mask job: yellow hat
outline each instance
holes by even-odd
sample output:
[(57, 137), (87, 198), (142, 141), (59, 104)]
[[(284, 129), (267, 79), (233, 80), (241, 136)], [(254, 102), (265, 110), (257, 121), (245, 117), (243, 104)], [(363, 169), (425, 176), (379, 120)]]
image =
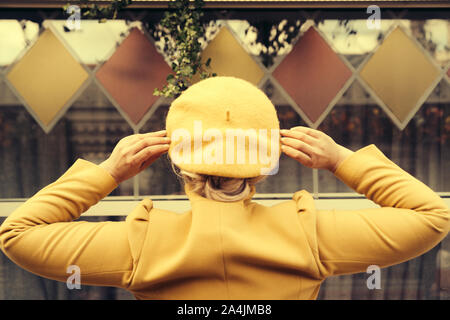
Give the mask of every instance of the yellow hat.
[(172, 138), (169, 153), (171, 160), (179, 167), (184, 170), (195, 173), (238, 178), (255, 177), (261, 175), (275, 174), (278, 170), (278, 163), (281, 152), (280, 146), (279, 123), (275, 107), (264, 92), (249, 82), (233, 77), (221, 77), (217, 76), (203, 80), (193, 85), (183, 92), (171, 105), (166, 120), (167, 135)]

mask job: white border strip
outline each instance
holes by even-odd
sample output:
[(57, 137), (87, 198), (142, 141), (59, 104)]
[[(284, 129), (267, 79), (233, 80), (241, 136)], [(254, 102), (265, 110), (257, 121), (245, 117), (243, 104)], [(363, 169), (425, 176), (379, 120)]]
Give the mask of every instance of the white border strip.
[[(378, 208), (378, 205), (358, 194), (348, 193), (350, 194), (340, 194), (339, 197), (332, 197), (337, 194), (329, 194), (331, 198), (323, 198), (314, 200), (317, 210), (349, 210), (373, 208)], [(82, 216), (126, 216), (135, 208), (144, 197), (137, 198), (123, 197), (127, 199), (118, 199), (119, 197), (106, 198), (90, 208)], [(191, 208), (190, 203), (186, 196), (173, 196), (169, 198), (161, 196), (149, 197), (153, 202), (155, 208), (180, 213), (186, 212)], [(272, 206), (292, 199), (292, 194), (263, 194), (254, 196), (253, 201), (266, 206)], [(26, 199), (13, 199), (0, 202), (0, 217), (6, 217), (26, 201)], [(450, 195), (447, 193), (438, 194), (442, 197), (446, 204), (450, 207)], [(322, 197), (326, 195), (321, 194)]]

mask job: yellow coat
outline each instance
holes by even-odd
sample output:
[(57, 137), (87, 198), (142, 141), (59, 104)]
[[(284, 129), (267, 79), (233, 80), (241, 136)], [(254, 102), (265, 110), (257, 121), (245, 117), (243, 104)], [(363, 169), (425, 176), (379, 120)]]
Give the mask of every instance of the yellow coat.
[(305, 190), (297, 191), (291, 200), (269, 207), (248, 200), (229, 203), (213, 201), (202, 197), (186, 188), (192, 209), (182, 214), (154, 208), (151, 199), (144, 199), (123, 222), (72, 222), (85, 211), (111, 192), (117, 185), (112, 177), (102, 168), (79, 158), (68, 171), (55, 182), (44, 188), (16, 210), (5, 220), (0, 229), (1, 248), (10, 259), (23, 268), (41, 276), (65, 282), (70, 274), (66, 273), (68, 265), (77, 265), (81, 271), (81, 284), (122, 287), (130, 291), (139, 299), (316, 299), (322, 280), (333, 275), (365, 272), (368, 266), (373, 264), (384, 267), (400, 263), (425, 253), (445, 238), (449, 230), (450, 212), (443, 200), (424, 184), (404, 171), (391, 161), (373, 144), (359, 150), (345, 160), (336, 171), (336, 176), (355, 190), (381, 206), (381, 208), (343, 211), (318, 211), (311, 195)]

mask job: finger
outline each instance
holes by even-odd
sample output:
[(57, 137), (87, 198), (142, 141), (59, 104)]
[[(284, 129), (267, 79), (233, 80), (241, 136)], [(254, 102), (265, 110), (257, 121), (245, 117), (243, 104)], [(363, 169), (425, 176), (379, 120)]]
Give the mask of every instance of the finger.
[(281, 147), (282, 152), (283, 152), (288, 156), (296, 160), (302, 164), (308, 167), (312, 167), (312, 161), (310, 157), (306, 154), (300, 151), (289, 146), (283, 145)]
[(300, 140), (305, 142), (309, 144), (309, 145), (313, 145), (317, 144), (318, 141), (319, 140), (303, 132), (296, 130), (291, 130), (293, 129), (289, 130), (280, 130), (280, 134), (283, 136), (292, 138)]
[(150, 158), (154, 157), (156, 158), (168, 151), (169, 147), (169, 144), (160, 144), (156, 145), (153, 145), (146, 148), (142, 150), (135, 155), (134, 154), (133, 161), (135, 163), (139, 163), (141, 166), (143, 162), (144, 162)]
[(308, 127), (302, 126), (295, 126), (297, 127), (292, 127), (291, 130), (298, 131), (302, 132), (315, 138), (320, 138), (322, 132), (318, 130), (313, 129)]
[(166, 136), (167, 133), (166, 130), (160, 130), (160, 131), (144, 133), (143, 134), (139, 134), (141, 138), (154, 137), (159, 137)]
[(148, 167), (161, 156), (165, 153), (168, 152), (168, 148), (163, 148), (162, 152), (157, 150), (157, 152), (152, 154), (150, 157), (141, 164), (141, 170), (145, 170)]
[(126, 153), (135, 154), (148, 147), (154, 145), (162, 144), (166, 144), (170, 143), (170, 138), (166, 137), (157, 137), (151, 136), (134, 143), (133, 143), (126, 149)]
[(151, 156), (141, 164), (140, 171), (145, 170), (147, 168), (163, 154), (166, 152), (162, 152), (162, 153), (155, 154)]
[(306, 154), (310, 155), (314, 153), (314, 151), (312, 147), (306, 143), (298, 139), (293, 138), (283, 137), (281, 140), (283, 144), (298, 150)]

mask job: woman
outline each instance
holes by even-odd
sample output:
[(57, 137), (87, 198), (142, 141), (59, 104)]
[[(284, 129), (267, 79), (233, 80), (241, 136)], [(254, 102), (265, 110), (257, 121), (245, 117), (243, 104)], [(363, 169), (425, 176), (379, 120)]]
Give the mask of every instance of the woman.
[[(42, 276), (61, 281), (67, 281), (67, 267), (73, 265), (79, 267), (82, 284), (121, 287), (133, 293), (137, 299), (316, 299), (321, 282), (329, 276), (363, 272), (372, 264), (382, 268), (403, 262), (425, 253), (444, 239), (449, 230), (450, 211), (441, 198), (425, 185), (394, 164), (374, 144), (353, 152), (337, 144), (327, 135), (319, 131), (303, 127), (280, 130), (275, 108), (264, 93), (246, 81), (230, 77), (217, 77), (201, 81), (188, 89), (172, 103), (166, 121), (166, 130), (126, 137), (119, 142), (108, 159), (98, 165), (79, 159), (57, 181), (42, 189), (9, 216), (0, 228), (1, 248), (10, 259), (23, 268)], [(134, 176), (147, 167), (165, 152), (169, 152), (177, 173), (183, 178), (192, 209), (181, 214), (154, 208), (151, 199), (143, 199), (124, 222), (74, 222), (81, 214), (108, 194), (122, 182)], [(292, 200), (267, 207), (251, 201), (257, 182), (277, 171), (280, 151), (307, 167), (328, 170), (357, 192), (378, 204), (381, 208), (358, 210), (317, 210), (311, 195), (305, 190), (295, 191)]]

